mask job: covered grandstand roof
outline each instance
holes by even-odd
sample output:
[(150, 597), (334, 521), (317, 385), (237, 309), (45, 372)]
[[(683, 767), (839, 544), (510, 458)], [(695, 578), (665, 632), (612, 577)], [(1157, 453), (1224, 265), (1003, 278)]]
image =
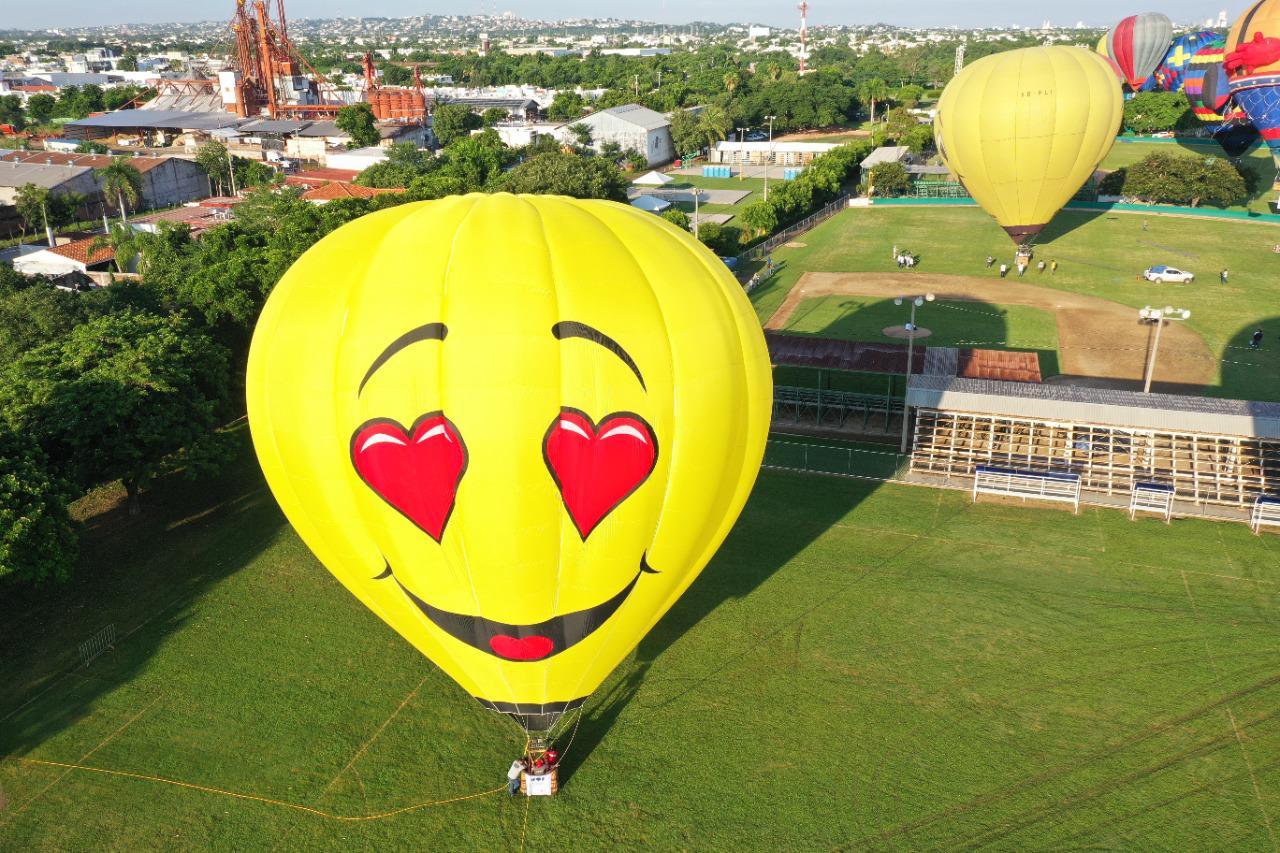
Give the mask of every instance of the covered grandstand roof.
[(150, 109), (146, 110), (135, 109), (111, 112), (67, 122), (66, 127), (92, 127), (110, 129), (177, 129), (210, 130), (218, 128), (236, 126), (245, 121), (232, 114), (223, 112), (202, 112)]
[(968, 378), (927, 375), (911, 377), (906, 402), (915, 407), (1032, 419), (1055, 422), (1280, 439), (1280, 403), (1248, 401), (1033, 383), (1003, 382)]

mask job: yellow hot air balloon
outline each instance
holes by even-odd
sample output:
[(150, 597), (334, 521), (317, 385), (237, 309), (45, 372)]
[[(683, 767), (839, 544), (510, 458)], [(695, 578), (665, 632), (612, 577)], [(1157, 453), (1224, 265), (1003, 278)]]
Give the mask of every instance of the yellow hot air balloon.
[(744, 293), (721, 262), (691, 236), (649, 213), (611, 202), (553, 197), (479, 194), (400, 206), (366, 216), (325, 237), (298, 260), (272, 292), (254, 334), (247, 376), (248, 413), (254, 445), (271, 490), (303, 541), (350, 591), (485, 706), (514, 715), (530, 729), (548, 729), (558, 715), (581, 704), (693, 581), (725, 537), (749, 494), (763, 455), (772, 401), (769, 360), (760, 326)]
[(1122, 119), (1123, 96), (1114, 72), (1099, 53), (1077, 47), (1053, 46), (1014, 50), (985, 57), (968, 66), (948, 84), (940, 99), (935, 122), (935, 134), (943, 160), (985, 210), (1019, 243), (1035, 236), (1088, 179), (1112, 147)]

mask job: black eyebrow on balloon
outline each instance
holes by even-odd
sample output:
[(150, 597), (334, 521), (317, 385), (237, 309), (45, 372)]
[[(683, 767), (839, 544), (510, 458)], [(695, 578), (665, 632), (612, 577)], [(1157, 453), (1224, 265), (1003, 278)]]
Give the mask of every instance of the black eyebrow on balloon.
[(647, 386), (638, 366), (632, 357), (617, 341), (595, 328), (583, 323), (572, 321), (562, 321), (554, 324), (551, 329), (551, 333), (559, 340), (571, 338), (583, 338), (599, 345), (614, 354), (635, 374), (642, 388), (647, 392)]
[(361, 393), (363, 388), (375, 372), (393, 356), (406, 347), (417, 342), (429, 340), (436, 340), (443, 341), (448, 333), (447, 327), (442, 323), (434, 322), (417, 327), (403, 334), (390, 343), (373, 361), (360, 383), (358, 388), (357, 395)]

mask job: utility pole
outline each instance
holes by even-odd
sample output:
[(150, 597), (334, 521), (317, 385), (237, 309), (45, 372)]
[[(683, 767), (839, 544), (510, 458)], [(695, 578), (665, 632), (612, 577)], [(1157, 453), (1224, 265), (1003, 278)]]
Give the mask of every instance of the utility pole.
[(768, 188), (769, 170), (772, 164), (773, 159), (772, 136), (772, 125), (777, 116), (773, 115), (768, 115), (764, 117), (768, 120), (768, 151), (765, 164), (764, 173), (764, 188), (763, 197), (766, 202), (768, 199)]
[(740, 180), (745, 180), (746, 174), (746, 168), (749, 163), (749, 155), (745, 149), (745, 134), (749, 128), (738, 127), (740, 145), (743, 146), (742, 150), (743, 160), (743, 165), (740, 171)]
[(695, 211), (693, 222), (693, 232), (695, 239), (699, 239), (699, 205), (701, 190), (695, 186), (693, 192)]
[(232, 156), (228, 147), (226, 151), (229, 170), (230, 182), (233, 198), (238, 194), (234, 173), (234, 165)]
[(1141, 319), (1152, 320), (1156, 323), (1156, 330), (1144, 376), (1144, 382), (1143, 393), (1149, 393), (1154, 371), (1163, 323), (1167, 320), (1188, 320), (1192, 313), (1185, 309), (1177, 309), (1171, 306), (1167, 306), (1162, 309), (1146, 306), (1138, 312)]

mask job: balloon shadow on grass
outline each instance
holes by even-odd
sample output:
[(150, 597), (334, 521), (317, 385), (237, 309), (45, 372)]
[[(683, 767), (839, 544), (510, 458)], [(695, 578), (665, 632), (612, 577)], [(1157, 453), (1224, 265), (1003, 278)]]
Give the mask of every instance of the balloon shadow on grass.
[[(1228, 340), (1221, 355), (1222, 363), (1222, 375), (1221, 395), (1237, 399), (1273, 402), (1280, 402), (1280, 314), (1246, 322)], [(1258, 350), (1251, 346), (1252, 335), (1260, 328), (1264, 334)]]
[[(562, 751), (559, 783), (570, 786), (573, 776), (623, 717), (635, 721), (677, 710), (688, 697), (717, 679), (731, 678), (734, 668), (749, 660), (756, 648), (783, 629), (744, 622), (737, 635), (723, 638), (714, 654), (690, 644), (686, 660), (701, 653), (701, 663), (667, 670), (662, 666), (664, 654), (681, 644), (711, 613), (748, 597), (846, 517), (882, 485), (902, 460), (895, 456), (901, 424), (896, 417), (875, 434), (856, 436), (820, 428), (808, 430), (812, 438), (793, 434), (802, 431), (795, 422), (775, 420), (775, 427), (785, 429), (786, 435), (771, 431), (771, 445), (751, 496), (735, 526), (704, 571), (638, 645), (634, 653), (586, 704), (577, 721), (567, 719), (556, 739)], [(811, 316), (813, 336), (874, 343), (885, 352), (905, 349), (905, 343), (883, 336), (883, 326), (906, 323), (911, 311), (888, 300), (866, 303), (826, 296), (838, 310), (832, 317), (829, 304)], [(892, 374), (872, 373), (818, 377), (809, 369), (775, 367), (775, 385), (813, 388), (820, 381), (827, 390), (884, 394)], [(944, 321), (961, 333), (968, 327), (981, 326), (977, 333), (1005, 340), (1007, 318), (993, 305), (973, 301), (971, 315), (938, 307), (918, 309), (917, 322), (924, 327)], [(866, 449), (867, 470), (846, 469), (862, 478), (827, 476), (812, 470), (835, 471), (847, 452), (851, 467)], [(923, 368), (923, 340), (916, 345), (917, 372)], [(901, 394), (903, 376), (898, 375), (896, 393)], [(869, 437), (879, 443), (868, 448)], [(905, 366), (905, 352), (898, 359)]]
[[(79, 562), (68, 582), (29, 586), (10, 581), (0, 583), (0, 756), (28, 754), (90, 714), (99, 700), (143, 672), (169, 636), (187, 623), (193, 605), (216, 583), (252, 562), (273, 539), (285, 521), (269, 495), (248, 445), (247, 431), (241, 427), (236, 458), (221, 474), (193, 482), (174, 477), (162, 478), (142, 494), (143, 514), (129, 517), (123, 500), (107, 499), (99, 491), (76, 505), (83, 510)], [(78, 646), (106, 628), (114, 631), (114, 641), (86, 666)]]

